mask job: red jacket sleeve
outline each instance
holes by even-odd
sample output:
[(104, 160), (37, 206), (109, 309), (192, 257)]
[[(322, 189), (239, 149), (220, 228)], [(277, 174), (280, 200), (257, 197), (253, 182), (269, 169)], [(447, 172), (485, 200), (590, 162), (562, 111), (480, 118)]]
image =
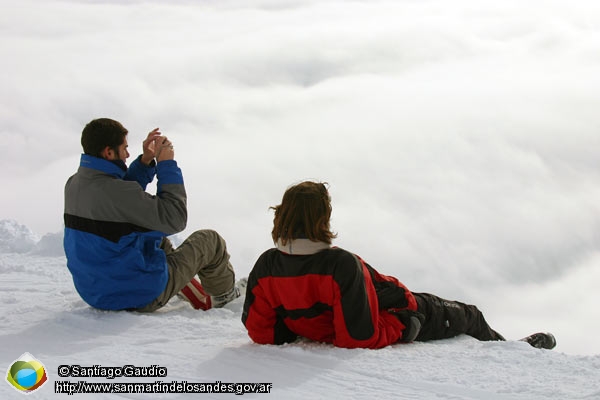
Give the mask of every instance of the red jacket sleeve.
[(411, 291), (395, 277), (385, 275), (380, 273), (364, 261), (357, 256), (363, 265), (369, 272), (373, 284), (377, 293), (380, 309), (388, 309), (392, 308), (396, 310), (400, 310), (407, 309), (417, 311), (417, 304), (416, 299)]
[(338, 287), (334, 288), (335, 300), (333, 307), (335, 338), (334, 345), (347, 348), (380, 348), (397, 342), (402, 336), (402, 332), (405, 327), (395, 316), (384, 310), (379, 310), (377, 294), (368, 268), (360, 258), (356, 257), (354, 267), (346, 264), (344, 268), (338, 268), (334, 274), (338, 275), (343, 274), (343, 276), (336, 276), (334, 280)]
[(255, 342), (259, 344), (281, 344), (294, 341), (297, 337), (285, 324), (282, 318), (278, 316), (276, 310), (269, 301), (270, 296), (266, 293), (264, 288), (258, 283), (258, 272), (265, 268), (264, 254), (257, 262), (249, 275), (246, 296), (242, 314), (242, 321), (248, 332), (249, 337)]

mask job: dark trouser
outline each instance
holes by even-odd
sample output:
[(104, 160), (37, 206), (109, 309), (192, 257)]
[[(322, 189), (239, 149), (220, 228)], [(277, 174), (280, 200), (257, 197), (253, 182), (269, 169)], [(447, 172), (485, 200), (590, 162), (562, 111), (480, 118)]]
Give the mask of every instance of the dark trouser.
[(466, 334), (483, 341), (505, 340), (504, 337), (495, 331), (489, 326), (480, 310), (475, 305), (469, 305), (459, 302), (446, 300), (428, 293), (413, 293), (418, 303), (418, 311), (426, 316), (420, 332), (415, 340), (418, 341), (424, 341), (450, 338), (462, 334)]

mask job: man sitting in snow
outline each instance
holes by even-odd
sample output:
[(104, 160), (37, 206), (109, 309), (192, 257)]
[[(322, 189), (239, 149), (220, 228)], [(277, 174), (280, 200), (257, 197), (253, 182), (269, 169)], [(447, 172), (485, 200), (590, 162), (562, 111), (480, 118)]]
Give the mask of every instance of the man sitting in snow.
[[(380, 348), (394, 343), (440, 339), (466, 334), (485, 341), (505, 339), (490, 327), (477, 307), (454, 301), (449, 301), (427, 293), (413, 293), (395, 278), (381, 274), (358, 256), (340, 248), (330, 246), (335, 235), (330, 231), (331, 201), (326, 185), (314, 182), (303, 182), (288, 189), (284, 194), (281, 204), (276, 206), (272, 234), (276, 247), (265, 252), (260, 256), (249, 276), (242, 319), (252, 340), (261, 344), (281, 344), (294, 341), (298, 336), (347, 348)], [(539, 348), (553, 348), (556, 342), (551, 334), (538, 333), (522, 339)]]
[[(83, 151), (78, 171), (66, 182), (64, 218), (65, 225), (64, 246), (68, 266), (78, 293), (90, 305), (96, 308), (110, 310), (132, 310), (151, 312), (163, 306), (178, 293), (196, 308), (220, 307), (240, 296), (239, 288), (235, 287), (235, 276), (224, 241), (216, 232), (209, 230), (196, 231), (175, 250), (165, 235), (178, 233), (186, 227), (187, 219), (186, 193), (182, 173), (174, 158), (174, 149), (170, 140), (161, 134), (158, 128), (151, 131), (143, 142), (143, 153), (127, 167), (125, 161), (129, 156), (126, 129), (117, 121), (105, 117), (89, 122), (83, 130), (81, 140)], [(149, 195), (144, 189), (157, 176), (157, 195)]]

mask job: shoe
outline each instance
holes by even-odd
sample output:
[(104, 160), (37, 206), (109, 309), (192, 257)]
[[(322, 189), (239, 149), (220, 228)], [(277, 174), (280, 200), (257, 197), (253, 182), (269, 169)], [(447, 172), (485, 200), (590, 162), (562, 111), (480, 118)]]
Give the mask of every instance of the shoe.
[(246, 277), (244, 278), (242, 278), (236, 282), (236, 286), (240, 289), (240, 292), (241, 296), (245, 296), (247, 286), (248, 282), (248, 278)]
[(243, 278), (236, 282), (232, 289), (227, 292), (220, 295), (209, 297), (211, 298), (212, 308), (220, 308), (241, 296), (243, 291), (245, 294), (245, 290), (247, 285), (247, 278)]
[(556, 341), (554, 336), (550, 333), (543, 333), (535, 333), (531, 335), (520, 340), (528, 343), (532, 346), (536, 348), (545, 349), (553, 349), (556, 345)]
[(211, 297), (204, 290), (198, 277), (196, 275), (177, 295), (184, 300), (189, 302), (194, 309), (208, 310), (213, 307)]

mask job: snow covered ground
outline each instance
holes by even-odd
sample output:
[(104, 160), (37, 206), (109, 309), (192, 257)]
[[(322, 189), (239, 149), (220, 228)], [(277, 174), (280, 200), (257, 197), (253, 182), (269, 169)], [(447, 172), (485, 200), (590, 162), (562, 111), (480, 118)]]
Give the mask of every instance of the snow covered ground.
[[(73, 287), (64, 256), (51, 255), (60, 251), (60, 241), (48, 237), (38, 242), (17, 224), (2, 221), (0, 245), (0, 365), (4, 376), (11, 363), (27, 351), (45, 365), (49, 381), (29, 397), (33, 399), (72, 398), (66, 394), (55, 394), (55, 381), (118, 383), (186, 381), (190, 383), (272, 383), (270, 393), (245, 394), (243, 398), (312, 399), (389, 398), (406, 399), (600, 399), (600, 354), (583, 356), (569, 355), (558, 351), (537, 350), (522, 342), (479, 342), (469, 337), (434, 342), (392, 346), (379, 350), (348, 350), (306, 341), (282, 346), (259, 346), (250, 341), (240, 320), (243, 299), (239, 299), (222, 309), (205, 312), (195, 310), (176, 298), (159, 312), (147, 315), (125, 312), (106, 312), (92, 309), (79, 298)], [(130, 365), (141, 367), (159, 366), (167, 369), (167, 376), (156, 378), (90, 378), (58, 377), (58, 368), (62, 365), (71, 365), (111, 367)], [(228, 398), (236, 395), (216, 394), (75, 394), (73, 398), (120, 399)], [(5, 381), (0, 386), (0, 399), (24, 398)], [(24, 242), (29, 237), (29, 249), (11, 247), (11, 243)]]

